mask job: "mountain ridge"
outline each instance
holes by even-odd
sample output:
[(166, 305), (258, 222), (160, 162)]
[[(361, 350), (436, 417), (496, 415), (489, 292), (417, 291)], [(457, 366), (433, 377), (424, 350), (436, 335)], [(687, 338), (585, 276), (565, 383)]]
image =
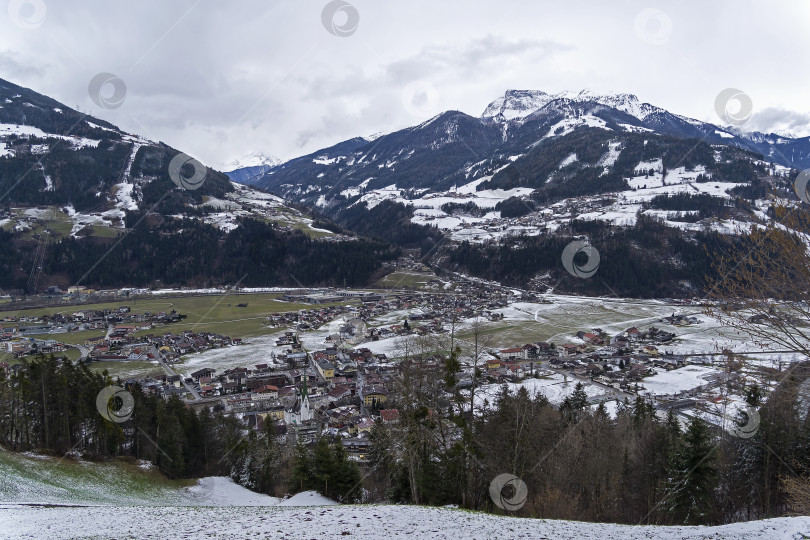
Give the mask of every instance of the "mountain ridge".
[[(395, 255), (389, 246), (361, 239), (340, 230), (323, 217), (317, 218), (264, 191), (232, 182), (226, 175), (161, 142), (156, 142), (128, 133), (107, 122), (75, 110), (34, 91), (0, 79), (0, 289), (35, 293), (51, 285), (63, 288), (78, 284), (104, 287), (163, 284), (172, 286), (219, 284), (270, 285), (304, 283), (311, 285), (338, 283), (363, 284), (385, 259)], [(343, 260), (342, 270), (336, 273), (329, 265)]]
[[(732, 145), (759, 153), (777, 164), (800, 169), (810, 167), (810, 137), (789, 138), (782, 134), (741, 131), (738, 127), (708, 123), (681, 115), (640, 100), (634, 94), (618, 92), (614, 93), (600, 93), (589, 90), (569, 91), (550, 93), (540, 90), (523, 90), (509, 89), (489, 103), (479, 118), (456, 111), (446, 111), (418, 124), (371, 138), (356, 137), (287, 161), (257, 175), (251, 170), (249, 184), (267, 187), (274, 190), (278, 188), (270, 177), (277, 172), (321, 155), (328, 159), (341, 157), (336, 151), (350, 152), (363, 146), (355, 142), (364, 141), (366, 145), (383, 145), (408, 133), (412, 134), (452, 115), (460, 115), (481, 123), (481, 128), (496, 126), (500, 134), (491, 141), (498, 146), (506, 146), (513, 133), (534, 120), (565, 114), (575, 117), (590, 104), (592, 110), (598, 105), (605, 108), (601, 116), (612, 116), (614, 120), (621, 120), (619, 130), (654, 133), (682, 138), (695, 138), (718, 144)], [(235, 179), (242, 176), (238, 170), (228, 173)], [(353, 140), (353, 149), (345, 148)], [(605, 127), (597, 122), (593, 127)], [(310, 176), (302, 173), (301, 178)]]

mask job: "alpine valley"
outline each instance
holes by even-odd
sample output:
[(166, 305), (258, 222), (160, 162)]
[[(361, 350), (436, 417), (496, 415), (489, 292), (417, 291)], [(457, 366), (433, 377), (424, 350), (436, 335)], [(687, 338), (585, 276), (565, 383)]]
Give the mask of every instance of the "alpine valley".
[[(358, 137), (283, 163), (262, 153), (234, 162), (228, 175), (209, 169), (202, 188), (189, 191), (172, 183), (167, 164), (180, 151), (120, 129), (28, 89), (0, 79), (0, 288), (36, 292), (51, 286), (205, 286), (233, 284), (260, 286), (370, 285), (384, 276), (386, 263), (405, 255), (437, 272), (477, 277), (537, 291), (645, 297), (699, 297), (713, 271), (709, 255), (728, 243), (742, 242), (751, 228), (769, 223), (774, 200), (797, 199), (790, 186), (793, 178), (810, 164), (810, 139), (744, 132), (679, 116), (626, 94), (560, 93), (510, 90), (492, 102), (479, 118), (449, 110), (418, 125), (371, 139)], [(559, 253), (574, 238), (587, 239), (601, 254), (597, 279), (578, 279), (564, 270)]]

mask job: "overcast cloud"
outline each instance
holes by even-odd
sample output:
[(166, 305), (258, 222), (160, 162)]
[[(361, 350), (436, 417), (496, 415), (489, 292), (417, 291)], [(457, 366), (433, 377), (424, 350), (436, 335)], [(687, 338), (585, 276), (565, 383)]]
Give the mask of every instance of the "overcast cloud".
[[(352, 0), (335, 12), (328, 29), (321, 19), (327, 0), (271, 0), (243, 1), (187, 0), (126, 2), (33, 0), (6, 0), (0, 19), (0, 76), (155, 140), (162, 140), (218, 168), (248, 153), (260, 151), (286, 159), (353, 137), (396, 130), (422, 121), (443, 110), (454, 109), (476, 116), (507, 88), (554, 91), (587, 89), (635, 93), (639, 98), (681, 114), (718, 123), (713, 100), (722, 89), (737, 88), (750, 95), (755, 110), (744, 129), (791, 129), (806, 134), (810, 117), (807, 67), (810, 63), (810, 2), (674, 1), (446, 1)], [(127, 83), (126, 101), (116, 109), (102, 109), (87, 96), (88, 81), (99, 72), (114, 73)]]

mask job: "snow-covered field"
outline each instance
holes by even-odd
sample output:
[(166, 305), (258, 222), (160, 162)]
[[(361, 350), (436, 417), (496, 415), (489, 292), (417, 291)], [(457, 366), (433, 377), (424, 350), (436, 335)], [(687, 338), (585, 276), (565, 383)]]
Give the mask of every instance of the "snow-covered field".
[(88, 146), (93, 147), (97, 147), (100, 141), (92, 139), (62, 135), (51, 133), (47, 133), (40, 129), (29, 125), (7, 124), (4, 123), (0, 125), (0, 135), (5, 136), (15, 134), (19, 136), (31, 136), (39, 138), (53, 138), (60, 139), (69, 143), (73, 147), (79, 148)]
[[(272, 365), (272, 354), (278, 355), (289, 349), (289, 345), (279, 346), (275, 344), (276, 340), (284, 335), (284, 329), (268, 329), (269, 334), (258, 337), (246, 339), (244, 345), (214, 349), (184, 357), (182, 363), (172, 366), (176, 371), (187, 374), (203, 366), (215, 369), (219, 372), (229, 368), (244, 366), (251, 367), (257, 364), (267, 364)], [(337, 333), (346, 322), (340, 317), (315, 330), (300, 332), (299, 337), (306, 350), (313, 351), (324, 349), (328, 344), (324, 341), (329, 335)], [(279, 361), (278, 365), (287, 365)]]
[[(740, 352), (758, 348), (752, 346), (749, 338), (730, 328), (721, 326), (715, 319), (703, 314), (701, 306), (675, 306), (659, 300), (584, 297), (551, 294), (545, 296), (552, 303), (544, 304), (517, 302), (497, 311), (504, 314), (505, 323), (521, 323), (526, 330), (536, 329), (539, 338), (532, 341), (550, 341), (560, 345), (566, 342), (582, 343), (575, 335), (580, 330), (587, 330), (598, 327), (610, 335), (614, 335), (633, 326), (646, 328), (653, 326), (675, 333), (677, 337), (674, 342), (658, 348), (678, 354), (705, 353), (718, 353), (724, 349)], [(659, 320), (674, 313), (695, 316), (700, 322), (691, 326), (675, 327)]]
[[(575, 378), (558, 373), (550, 373), (549, 375), (539, 379), (528, 378), (518, 383), (510, 383), (506, 384), (511, 394), (515, 394), (521, 387), (526, 389), (530, 397), (534, 398), (539, 395), (543, 395), (553, 404), (559, 406), (567, 396), (572, 394), (579, 380)], [(476, 408), (483, 408), (485, 400), (493, 407), (497, 396), (501, 391), (504, 385), (499, 384), (483, 385), (476, 393)], [(583, 382), (584, 389), (588, 397), (593, 397), (603, 395), (608, 391), (604, 388), (587, 382)]]
[(45, 508), (0, 504), (0, 538), (16, 539), (118, 538), (168, 539), (173, 538), (289, 538), (324, 539), (345, 536), (368, 539), (430, 538), (471, 539), (501, 538), (546, 539), (644, 540), (722, 539), (726, 540), (753, 539), (785, 540), (806, 538), (810, 531), (810, 517), (782, 518), (713, 527), (681, 527), (635, 526), (509, 517), (453, 509), (394, 505), (297, 507), (271, 507), (262, 509), (241, 507), (55, 507)]
[(641, 385), (646, 388), (647, 392), (655, 395), (672, 394), (694, 389), (711, 383), (711, 375), (720, 375), (719, 371), (711, 367), (692, 365), (688, 365), (671, 371), (659, 373), (653, 376), (644, 379)]

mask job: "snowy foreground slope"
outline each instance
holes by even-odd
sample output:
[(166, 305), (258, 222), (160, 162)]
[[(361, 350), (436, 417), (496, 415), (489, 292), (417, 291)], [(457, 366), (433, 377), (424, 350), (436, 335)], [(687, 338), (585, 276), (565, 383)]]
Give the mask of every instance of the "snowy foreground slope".
[(230, 538), (296, 538), (319, 539), (347, 536), (358, 538), (433, 538), (474, 539), (495, 538), (600, 539), (793, 539), (810, 538), (810, 517), (776, 519), (714, 527), (679, 527), (633, 526), (519, 518), (444, 508), (390, 505), (340, 505), (314, 492), (304, 492), (282, 500), (250, 491), (223, 477), (208, 477), (195, 481), (169, 481), (144, 462), (128, 463), (120, 462), (100, 463), (57, 459), (34, 454), (14, 454), (0, 450), (0, 539), (137, 538), (161, 539)]
[(0, 504), (0, 538), (155, 538), (332, 538), (342, 536), (361, 538), (474, 538), (623, 539), (749, 539), (798, 539), (810, 536), (810, 518), (783, 518), (715, 527), (675, 527), (629, 526), (549, 520), (511, 518), (444, 508), (387, 505), (298, 507), (102, 507), (31, 507)]

